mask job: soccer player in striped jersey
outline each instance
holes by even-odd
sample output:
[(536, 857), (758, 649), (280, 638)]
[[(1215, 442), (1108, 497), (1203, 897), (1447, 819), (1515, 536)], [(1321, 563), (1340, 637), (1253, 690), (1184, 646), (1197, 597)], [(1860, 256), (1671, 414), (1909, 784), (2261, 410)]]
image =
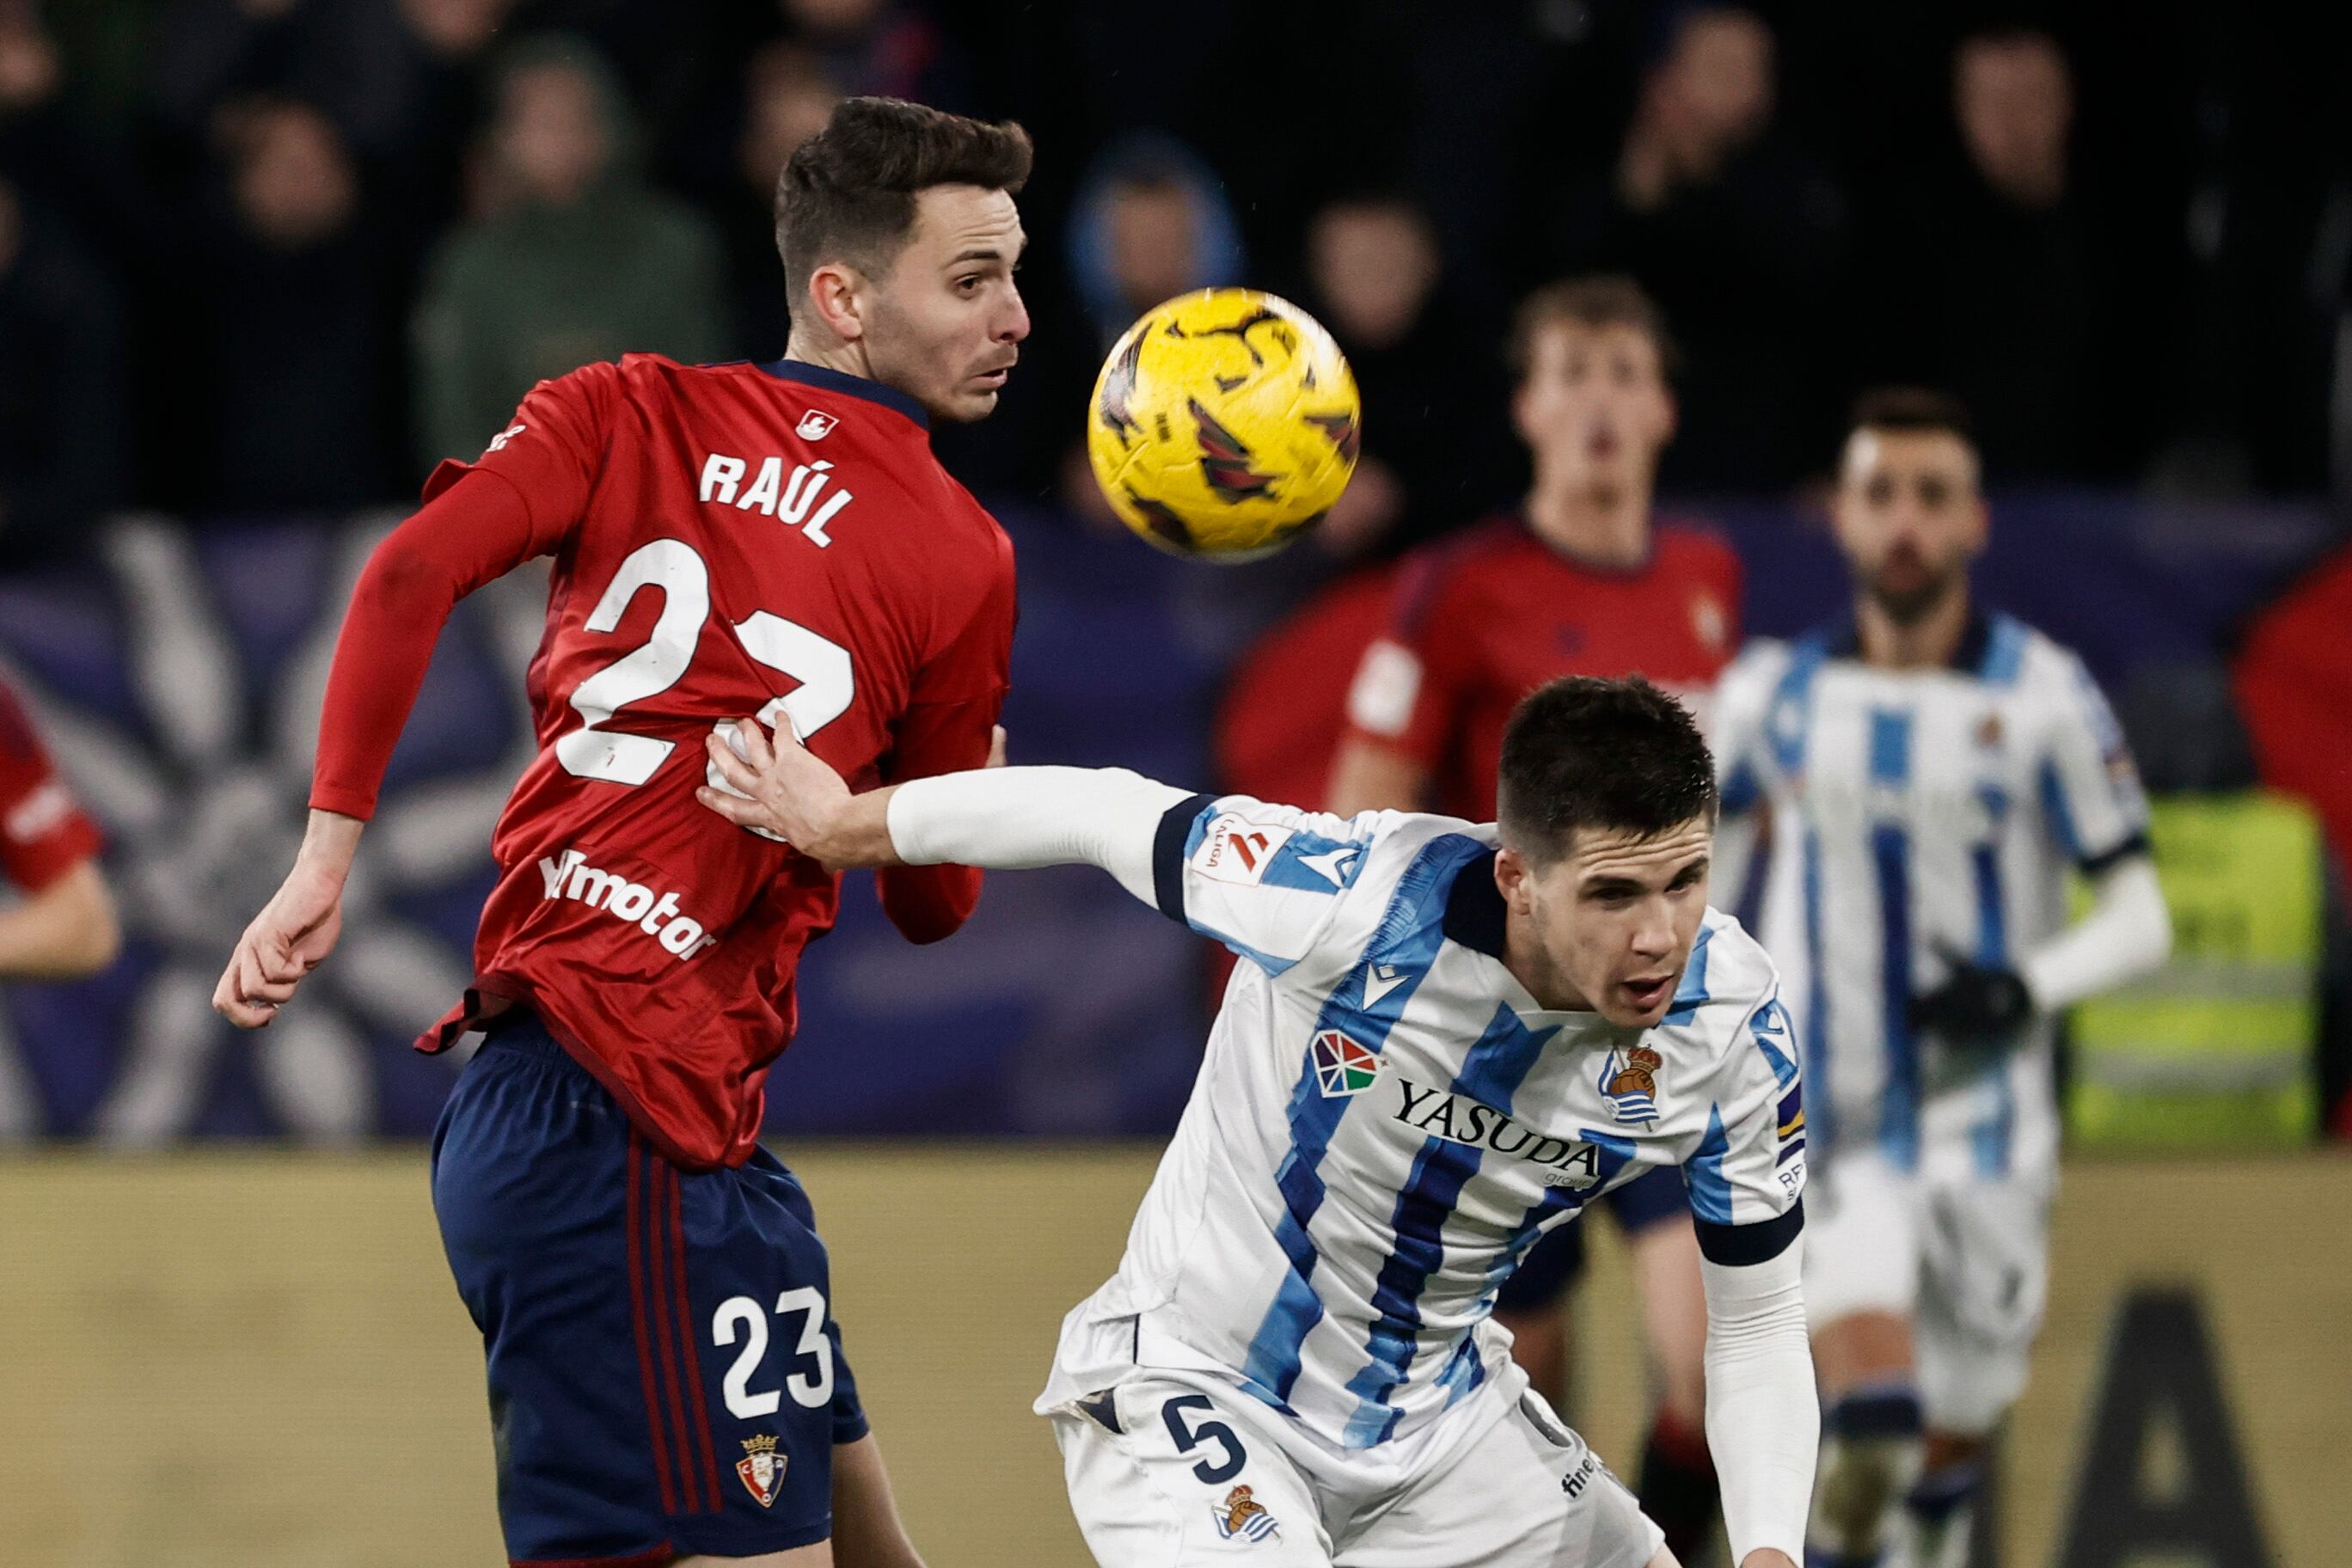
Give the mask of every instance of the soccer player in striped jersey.
[[(1803, 1048), (1816, 1182), (1806, 1284), (1827, 1434), (1811, 1542), (1820, 1563), (1952, 1568), (1966, 1561), (1969, 1508), (1990, 1435), (2021, 1390), (2045, 1293), (2047, 1228), (2059, 1135), (2050, 1055), (2056, 1010), (2158, 965), (2168, 950), (2169, 922), (2148, 851), (2146, 804), (2116, 721), (2076, 655), (2018, 621), (1977, 608), (1968, 577), (1989, 529), (1964, 409), (1937, 394), (1888, 390), (1865, 398), (1852, 424), (1832, 510), (1854, 580), (1852, 617), (1790, 644), (1756, 644), (1725, 675), (1715, 717), (1726, 822), (1721, 885), (1736, 886), (1744, 818), (1769, 812), (1770, 846), (1759, 934), (1780, 968)], [(2090, 879), (2096, 902), (2081, 921), (2066, 920), (2069, 868)]]
[(1083, 861), (1239, 955), (1190, 1104), (1139, 1215), (1118, 1274), (1068, 1317), (1040, 1412), (1053, 1416), (1077, 1520), (1101, 1563), (1209, 1563), (1243, 1541), (1267, 1564), (1393, 1563), (1402, 1568), (1674, 1568), (1657, 1526), (1530, 1385), (1490, 1316), (1496, 1290), (1536, 1240), (1645, 1170), (1679, 1167), (1696, 1215), (1709, 1319), (1706, 1421), (1739, 1568), (1791, 1568), (1801, 1551), (1819, 1426), (1801, 1293), (1803, 1160), (1782, 1130), (1801, 1121), (1798, 1068), (1771, 963), (1735, 921), (1705, 907), (1717, 795), (1711, 759), (1688, 710), (1645, 681), (1565, 678), (1523, 701), (1502, 737), (1498, 825), (1386, 811), (1343, 818), (1236, 796), (1200, 796), (1123, 772), (1028, 767), (961, 773), (856, 795), (821, 760), (747, 721), (709, 752), (736, 794), (702, 790), (705, 805), (834, 867), (950, 863), (1007, 868)]
[[(1511, 419), (1532, 460), (1532, 483), (1520, 507), (1403, 563), (1389, 629), (1365, 651), (1349, 698), (1349, 731), (1325, 804), (1338, 813), (1426, 805), (1475, 822), (1495, 815), (1496, 758), (1505, 721), (1522, 695), (1557, 676), (1644, 674), (1704, 713), (1709, 691), (1737, 647), (1740, 563), (1712, 531), (1654, 514), (1654, 478), (1678, 418), (1669, 376), (1675, 356), (1663, 312), (1632, 279), (1604, 276), (1567, 279), (1537, 290), (1519, 306), (1507, 351), (1516, 377)], [(1719, 1503), (1703, 1431), (1705, 1310), (1689, 1207), (1669, 1171), (1617, 1188), (1605, 1207), (1627, 1243), (1656, 1398), (1634, 1486), (1678, 1555), (1696, 1559), (1712, 1533)], [(1551, 1234), (1515, 1271), (1496, 1306), (1520, 1364), (1549, 1397), (1566, 1387), (1570, 1359), (1566, 1303), (1585, 1262), (1580, 1226)]]

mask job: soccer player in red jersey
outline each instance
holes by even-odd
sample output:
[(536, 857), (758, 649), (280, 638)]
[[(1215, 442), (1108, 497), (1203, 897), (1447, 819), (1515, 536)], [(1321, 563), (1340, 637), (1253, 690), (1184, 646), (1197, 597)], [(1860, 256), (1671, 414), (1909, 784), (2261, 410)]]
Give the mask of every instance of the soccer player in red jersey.
[[(1366, 650), (1349, 697), (1349, 735), (1335, 765), (1328, 808), (1342, 816), (1370, 808), (1436, 809), (1478, 822), (1492, 818), (1503, 731), (1509, 713), (1525, 694), (1556, 677), (1643, 675), (1697, 707), (1735, 648), (1740, 569), (1729, 548), (1708, 531), (1653, 521), (1656, 463), (1675, 427), (1667, 335), (1656, 307), (1630, 279), (1594, 277), (1552, 284), (1524, 301), (1513, 330), (1514, 423), (1535, 459), (1533, 484), (1522, 508), (1406, 559), (1387, 631)], [(1705, 1308), (1698, 1252), (1685, 1195), (1671, 1172), (1661, 1171), (1612, 1193), (1608, 1205), (1629, 1238), (1663, 1391), (1639, 1477), (1641, 1501), (1683, 1561), (1696, 1561), (1718, 1513), (1714, 1471), (1704, 1436)], [(1567, 1345), (1561, 1301), (1581, 1267), (1581, 1237), (1570, 1226), (1530, 1252), (1498, 1297), (1496, 1318), (1515, 1334), (1515, 1354), (1538, 1387), (1555, 1395), (1566, 1380)]]
[[(107, 966), (120, 949), (120, 930), (113, 901), (97, 859), (102, 842), (99, 830), (65, 786), (16, 695), (0, 683), (0, 884), (14, 886), (26, 896), (0, 912), (0, 981), (58, 981), (84, 977)], [(26, 1137), (39, 1131), (39, 1106), (12, 1058), (0, 1062), (0, 1141)]]
[[(759, 1142), (766, 1071), (792, 1037), (798, 956), (835, 921), (839, 880), (779, 841), (743, 832), (695, 804), (712, 729), (751, 710), (868, 785), (985, 764), (1007, 679), (1014, 588), (1009, 540), (931, 455), (928, 422), (988, 416), (1029, 328), (1013, 271), (1025, 239), (1013, 200), (1031, 164), (1027, 134), (892, 100), (848, 100), (782, 174), (777, 221), (793, 327), (782, 361), (688, 367), (646, 354), (591, 365), (536, 387), (476, 463), (443, 463), (416, 513), (378, 549), (355, 590), (326, 695), (309, 833), (289, 879), (236, 944), (215, 1000), (239, 1025), (266, 1026), (335, 943), (341, 891), (383, 770), (453, 601), (533, 555), (553, 557), (547, 633), (528, 676), (541, 749), (515, 789), (492, 840), (500, 877), (482, 912), (473, 986), (417, 1043), (429, 1053), (485, 1030), (434, 1137), (434, 1199), (453, 1274), (485, 1340), (506, 1546), (516, 1563), (831, 1563), (913, 1564), (832, 1320), (826, 1258), (798, 1183)], [(979, 873), (949, 868), (881, 873), (881, 903), (912, 941), (946, 937), (973, 909)]]

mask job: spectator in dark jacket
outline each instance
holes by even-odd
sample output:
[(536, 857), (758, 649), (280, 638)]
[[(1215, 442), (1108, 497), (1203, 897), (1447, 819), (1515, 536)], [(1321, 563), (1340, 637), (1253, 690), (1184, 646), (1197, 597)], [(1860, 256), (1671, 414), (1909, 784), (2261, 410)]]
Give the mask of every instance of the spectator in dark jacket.
[(1895, 239), (1895, 250), (1882, 274), (1899, 292), (1885, 308), (1884, 336), (1894, 344), (1916, 343), (1921, 362), (1900, 367), (1954, 391), (1977, 415), (1977, 435), (1989, 476), (1999, 482), (2089, 477), (2099, 466), (2096, 350), (2103, 317), (2091, 234), (2072, 192), (2068, 145), (2074, 105), (2071, 72), (2058, 44), (2044, 33), (2023, 31), (1980, 34), (1961, 43), (1952, 71), (1953, 118), (1963, 161), (1951, 178), (1925, 181)]
[(52, 222), (24, 201), (6, 179), (0, 179), (0, 571), (37, 563), (67, 552), (104, 510), (120, 500), (124, 423), (121, 329), (116, 303), (108, 281)]
[(1364, 404), (1364, 449), (1348, 491), (1313, 538), (1318, 546), (1339, 555), (1400, 552), (1475, 518), (1524, 487), (1524, 463), (1509, 437), (1507, 384), (1487, 333), (1480, 331), (1444, 284), (1437, 238), (1423, 209), (1402, 195), (1378, 193), (1339, 198), (1309, 220), (1306, 303), (1334, 335), (1347, 355)]
[(843, 93), (814, 56), (794, 45), (771, 44), (753, 57), (744, 74), (742, 120), (730, 180), (710, 203), (726, 249), (735, 348), (757, 360), (781, 356), (790, 333), (789, 305), (775, 236), (774, 199), (780, 173), (796, 148), (824, 129)]
[(1776, 97), (1773, 35), (1760, 17), (1743, 8), (1708, 5), (1680, 11), (1658, 60), (1648, 68), (1613, 168), (1566, 192), (1542, 214), (1544, 237), (1530, 250), (1542, 270), (1521, 280), (1531, 285), (1568, 271), (1618, 271), (1637, 277), (1672, 321), (1685, 359), (1676, 388), (1684, 419), (1663, 477), (1666, 484), (1709, 489), (1784, 483), (1800, 477), (1813, 452), (1829, 449), (1828, 427), (1843, 393), (1844, 202), (1823, 173), (1770, 132)]
[(202, 196), (185, 269), (174, 274), (188, 352), (184, 362), (166, 367), (170, 395), (160, 402), (179, 484), (171, 499), (206, 512), (351, 507), (385, 501), (399, 494), (396, 384), (398, 269), (382, 234), (370, 222), (358, 170), (331, 120), (309, 104), (248, 101), (219, 122), (228, 159), (222, 181)]

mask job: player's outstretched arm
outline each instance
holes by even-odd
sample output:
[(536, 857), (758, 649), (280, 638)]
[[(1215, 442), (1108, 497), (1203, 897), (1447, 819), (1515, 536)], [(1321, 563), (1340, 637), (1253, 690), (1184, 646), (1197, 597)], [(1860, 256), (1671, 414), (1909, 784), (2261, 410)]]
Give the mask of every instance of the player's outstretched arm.
[(520, 489), (502, 476), (475, 472), (432, 489), (426, 504), (378, 543), (356, 584), (339, 638), (322, 709), (309, 828), (293, 870), (239, 940), (214, 995), (215, 1008), (242, 1027), (257, 1028), (269, 1023), (305, 975), (328, 955), (340, 934), (341, 893), (365, 821), (374, 811), (378, 787), (425, 674), (437, 637), (456, 602), (477, 587), (561, 542), (562, 527), (537, 525)]
[(835, 769), (810, 752), (788, 727), (772, 734), (754, 719), (738, 719), (730, 736), (714, 731), (705, 744), (716, 771), (740, 795), (730, 795), (706, 784), (696, 791), (700, 803), (740, 826), (770, 832), (832, 871), (909, 864), (896, 853), (887, 826), (888, 802), (903, 785), (892, 785), (855, 795)]
[(829, 868), (953, 863), (999, 870), (1087, 862), (1105, 868), (1139, 899), (1153, 901), (1153, 840), (1169, 808), (1190, 798), (1184, 792), (1126, 771), (1054, 767), (1004, 767), (940, 775), (853, 795), (837, 773), (785, 731), (771, 739), (765, 729), (745, 719), (736, 725), (734, 745), (714, 735), (707, 745), (712, 764), (744, 799), (706, 786), (697, 794), (704, 805), (739, 825), (772, 832)]
[(295, 865), (281, 887), (240, 936), (213, 997), (215, 1009), (241, 1027), (264, 1027), (334, 946), (341, 930), (341, 894), (364, 824), (357, 818), (314, 808)]

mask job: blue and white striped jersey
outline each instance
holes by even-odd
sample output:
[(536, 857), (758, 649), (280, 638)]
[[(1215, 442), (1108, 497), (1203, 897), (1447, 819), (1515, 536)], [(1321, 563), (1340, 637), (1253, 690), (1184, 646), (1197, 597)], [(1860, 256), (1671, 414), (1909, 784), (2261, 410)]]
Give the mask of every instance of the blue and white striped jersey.
[(1772, 834), (1759, 932), (1780, 971), (1803, 1047), (1815, 1153), (1854, 1141), (1875, 1141), (1900, 1169), (1916, 1169), (1924, 1141), (1933, 1158), (1967, 1160), (1987, 1176), (2053, 1155), (2056, 1135), (2046, 1020), (2000, 1069), (1948, 1085), (1905, 1021), (1909, 999), (1940, 983), (1956, 959), (2009, 967), (2065, 925), (2067, 866), (2095, 871), (2147, 847), (2147, 805), (2118, 724), (2078, 657), (2016, 619), (1977, 619), (1948, 668), (1896, 671), (1862, 663), (1851, 622), (1790, 643), (1756, 643), (1727, 672), (1716, 693), (1715, 744), (1727, 817), (1769, 805)]
[(1669, 1015), (1656, 1028), (1622, 1029), (1589, 1012), (1545, 1011), (1503, 964), (1505, 906), (1493, 880), (1494, 829), (1438, 816), (1373, 812), (1348, 820), (1236, 797), (1195, 796), (1170, 808), (1158, 828), (1152, 889), (1161, 910), (1240, 953), (1188, 1107), (1137, 1218), (1118, 1275), (1068, 1317), (1042, 1412), (1089, 1396), (1145, 1365), (1225, 1374), (1334, 1447), (1363, 1451), (1413, 1433), (1487, 1385), (1507, 1359), (1507, 1337), (1486, 1323), (1496, 1290), (1543, 1229), (1572, 1220), (1598, 1195), (1653, 1165), (1681, 1167), (1711, 1257), (1733, 1263), (1776, 1256), (1801, 1224), (1802, 1123), (1796, 1055), (1769, 961), (1733, 919), (1710, 910)]

